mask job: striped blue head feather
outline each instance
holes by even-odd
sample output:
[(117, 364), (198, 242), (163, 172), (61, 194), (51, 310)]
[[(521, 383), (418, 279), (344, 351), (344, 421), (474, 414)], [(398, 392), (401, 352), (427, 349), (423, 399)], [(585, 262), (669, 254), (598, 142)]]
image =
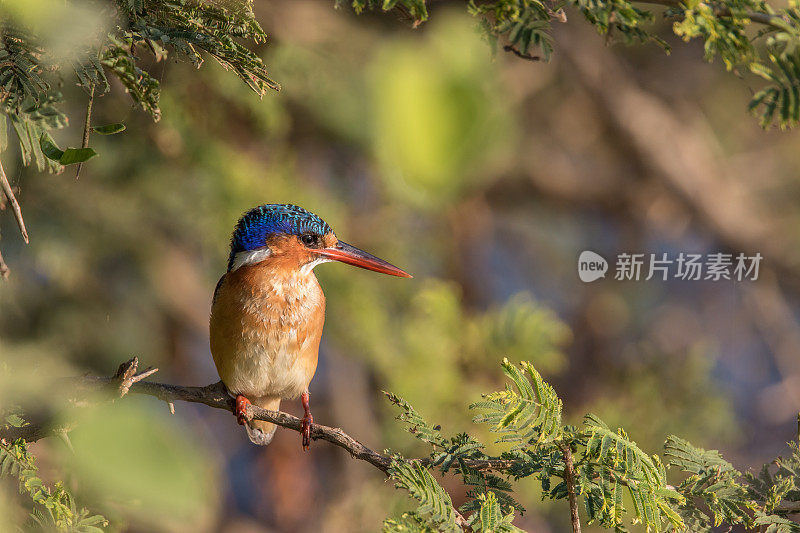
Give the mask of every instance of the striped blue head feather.
[(229, 272), (234, 264), (235, 257), (237, 253), (254, 250), (266, 246), (266, 240), (270, 235), (283, 234), (300, 236), (307, 233), (321, 236), (332, 232), (330, 226), (318, 216), (298, 206), (287, 204), (267, 204), (252, 209), (244, 214), (238, 222), (232, 236), (228, 268)]

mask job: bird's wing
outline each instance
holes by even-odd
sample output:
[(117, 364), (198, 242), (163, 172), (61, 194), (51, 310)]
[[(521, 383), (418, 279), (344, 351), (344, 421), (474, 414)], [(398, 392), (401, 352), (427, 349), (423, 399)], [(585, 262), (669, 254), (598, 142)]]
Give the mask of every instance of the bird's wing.
[(215, 288), (212, 300), (212, 305), (216, 302), (217, 296), (220, 288), (225, 278), (226, 274), (223, 274), (219, 280)]

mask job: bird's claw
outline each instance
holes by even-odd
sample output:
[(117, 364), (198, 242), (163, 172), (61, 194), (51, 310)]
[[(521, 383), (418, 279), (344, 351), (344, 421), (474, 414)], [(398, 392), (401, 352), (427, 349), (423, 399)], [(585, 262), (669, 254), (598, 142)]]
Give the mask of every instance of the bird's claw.
[(309, 450), (310, 446), (311, 436), (311, 430), (313, 423), (313, 417), (310, 412), (303, 417), (302, 422), (302, 446), (305, 451)]
[(245, 396), (241, 395), (237, 395), (236, 400), (235, 413), (237, 421), (240, 425), (245, 425), (249, 421), (249, 417), (247, 411), (247, 407), (251, 405), (251, 403)]

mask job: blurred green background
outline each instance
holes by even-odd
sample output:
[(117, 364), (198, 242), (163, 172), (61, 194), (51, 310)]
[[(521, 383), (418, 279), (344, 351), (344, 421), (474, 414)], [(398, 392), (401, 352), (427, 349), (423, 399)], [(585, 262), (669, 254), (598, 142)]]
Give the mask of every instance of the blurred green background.
[[(491, 438), (471, 424), (467, 404), (502, 385), (500, 359), (529, 360), (554, 384), (574, 422), (589, 410), (627, 431), (646, 451), (659, 452), (667, 433), (722, 451), (740, 468), (769, 461), (793, 435), (800, 405), (798, 223), (798, 134), (761, 131), (745, 109), (750, 87), (703, 60), (701, 47), (677, 43), (669, 58), (655, 47), (604, 47), (602, 38), (580, 22), (555, 28), (556, 55), (549, 65), (494, 54), (456, 1), (434, 3), (430, 22), (417, 29), (391, 14), (354, 15), (324, 2), (298, 0), (257, 3), (256, 16), (272, 38), (261, 53), (283, 90), (260, 100), (233, 75), (210, 61), (198, 72), (187, 62), (153, 62), (152, 71), (161, 79), (163, 119), (157, 124), (133, 108), (119, 88), (95, 102), (95, 123), (126, 122), (125, 134), (91, 140), (100, 155), (85, 165), (77, 182), (71, 172), (53, 176), (22, 168), (9, 150), (3, 165), (16, 184), (32, 243), (23, 245), (9, 210), (0, 212), (3, 254), (13, 273), (0, 287), (0, 402), (36, 405), (52, 396), (48, 378), (89, 372), (108, 375), (133, 355), (158, 368), (157, 381), (200, 386), (217, 380), (208, 346), (208, 315), (213, 287), (225, 268), (230, 231), (242, 212), (261, 203), (298, 203), (323, 217), (341, 237), (414, 273), (408, 282), (334, 264), (316, 270), (329, 301), (320, 365), (311, 389), (316, 421), (340, 427), (373, 448), (425, 453), (399, 426), (379, 390), (396, 392), (450, 434), (465, 430)], [(159, 400), (137, 397), (83, 413), (69, 443), (49, 438), (34, 445), (45, 479), (64, 479), (86, 504), (125, 531), (376, 531), (385, 517), (408, 503), (375, 469), (320, 441), (303, 454), (297, 433), (281, 430), (269, 448), (254, 448), (229, 413), (178, 403), (173, 417)], [(601, 281), (583, 285), (576, 275), (577, 256), (588, 248), (610, 259), (622, 252), (761, 252), (765, 259), (757, 282)], [(531, 532), (565, 531), (569, 524), (565, 503), (541, 504), (533, 481), (518, 488), (527, 512), (515, 523)], [(74, 122), (55, 136), (62, 146), (79, 144), (82, 125)], [(13, 486), (0, 485), (0, 501), (14, 512)], [(297, 415), (300, 406), (285, 401), (282, 408)]]

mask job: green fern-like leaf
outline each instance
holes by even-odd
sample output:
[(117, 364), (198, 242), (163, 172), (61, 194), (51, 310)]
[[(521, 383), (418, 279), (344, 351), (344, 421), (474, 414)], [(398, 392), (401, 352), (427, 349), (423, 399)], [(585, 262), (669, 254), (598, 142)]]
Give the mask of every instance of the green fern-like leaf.
[(770, 465), (764, 465), (761, 470), (757, 475), (749, 472), (744, 475), (748, 483), (748, 492), (753, 499), (759, 502), (763, 510), (767, 513), (771, 513), (780, 506), (785, 499), (792, 501), (798, 489), (797, 484), (800, 480), (796, 475), (786, 475), (779, 471), (774, 476), (770, 469)]
[(531, 57), (536, 50), (540, 51), (542, 60), (548, 61), (552, 53), (552, 39), (550, 35), (551, 24), (549, 20), (563, 7), (564, 2), (550, 2), (546, 3), (539, 0), (499, 0), (492, 2), (477, 2), (471, 1), (468, 6), (468, 10), (472, 15), (482, 17), (486, 23), (483, 28), (494, 43), (501, 37), (508, 41), (508, 47), (523, 57)]
[(429, 526), (439, 531), (450, 532), (459, 532), (463, 530), (456, 524), (455, 510), (450, 497), (426, 468), (417, 461), (408, 462), (396, 457), (388, 471), (389, 476), (394, 480), (396, 487), (406, 489), (412, 497), (416, 499), (420, 504), (414, 513)]
[(411, 404), (402, 398), (390, 392), (383, 391), (390, 402), (400, 408), (402, 412), (396, 418), (405, 423), (407, 430), (418, 439), (434, 446), (443, 447), (447, 446), (447, 439), (441, 435), (439, 426), (430, 426), (421, 415), (415, 410)]
[(136, 104), (151, 115), (154, 121), (160, 120), (161, 114), (159, 106), (160, 86), (157, 80), (137, 66), (136, 59), (131, 51), (133, 41), (113, 38), (112, 43), (104, 53), (101, 61), (103, 65), (109, 69), (110, 73), (118, 78)]
[(754, 520), (753, 525), (760, 527), (759, 531), (765, 533), (800, 533), (800, 524), (789, 519), (774, 515), (759, 514)]
[(524, 533), (522, 530), (513, 525), (514, 513), (512, 508), (509, 513), (503, 514), (501, 504), (494, 492), (490, 491), (478, 496), (480, 508), (472, 524), (473, 531), (484, 533)]
[(61, 101), (61, 95), (51, 90), (50, 84), (45, 78), (45, 73), (50, 67), (42, 62), (43, 51), (36, 43), (35, 37), (20, 28), (10, 24), (0, 24), (0, 109), (8, 121), (0, 119), (0, 126), (3, 150), (7, 145), (7, 132), (9, 123), (15, 133), (19, 144), (23, 163), (27, 165), (33, 163), (41, 170), (59, 171), (61, 166), (45, 157), (39, 146), (39, 140), (42, 135), (49, 135), (48, 130), (67, 126), (67, 118), (58, 107)]
[(259, 56), (238, 41), (247, 40), (257, 43), (266, 41), (267, 36), (255, 18), (252, 9), (252, 0), (189, 2), (178, 0), (144, 0), (132, 3), (125, 0), (117, 3), (129, 18), (130, 30), (124, 37), (135, 42), (143, 41), (162, 58), (169, 48), (188, 58), (198, 67), (203, 63), (202, 51), (215, 59), (225, 68), (232, 71), (254, 91), (263, 96), (268, 90), (279, 90), (280, 86), (267, 75), (266, 67)]
[[(361, 13), (366, 10), (380, 9), (384, 11), (389, 11), (393, 9), (399, 9), (405, 12), (414, 19), (415, 24), (426, 21), (428, 17), (426, 2), (425, 0), (350, 0), (350, 4), (356, 13)], [(336, 0), (335, 5), (338, 8), (348, 2), (345, 0)]]
[(749, 526), (752, 522), (751, 513), (757, 510), (758, 506), (749, 495), (747, 490), (738, 480), (740, 473), (715, 450), (706, 450), (694, 446), (684, 440), (674, 436), (669, 436), (665, 444), (665, 454), (671, 466), (675, 466), (690, 474), (676, 489), (685, 496), (688, 506), (694, 505), (695, 499), (701, 500), (712, 513), (715, 527), (724, 522), (730, 524), (742, 524)]
[(627, 492), (633, 505), (634, 521), (640, 521), (648, 531), (660, 531), (664, 521), (679, 529), (684, 526), (683, 519), (673, 506), (684, 501), (683, 496), (667, 486), (666, 471), (657, 455), (650, 456), (638, 447), (621, 428), (614, 432), (595, 415), (589, 414), (584, 417), (584, 435), (586, 439), (586, 448), (581, 474), (582, 486), (587, 492), (587, 508), (593, 518), (597, 519), (606, 527), (621, 527), (624, 518), (623, 492)]
[(468, 501), (463, 504), (459, 509), (463, 514), (468, 515), (477, 511), (481, 508), (482, 500), (488, 492), (494, 493), (494, 498), (498, 501), (502, 508), (509, 510), (525, 511), (524, 507), (512, 496), (513, 486), (507, 479), (491, 473), (472, 470), (462, 471), (464, 485), (471, 488), (467, 492)]
[(562, 430), (561, 425), (562, 404), (554, 390), (541, 376), (530, 363), (525, 362), (521, 363), (521, 370), (504, 358), (502, 365), (504, 373), (515, 384), (516, 392), (507, 386), (505, 390), (486, 395), (483, 401), (472, 404), (469, 408), (482, 410), (487, 412), (474, 417), (474, 422), (491, 424), (491, 430), (501, 434), (500, 442), (514, 443), (517, 450), (530, 445), (551, 442), (560, 436)]
[(104, 527), (108, 524), (106, 519), (99, 515), (91, 515), (87, 509), (77, 507), (72, 496), (59, 481), (51, 489), (39, 478), (34, 456), (27, 451), (27, 445), (21, 438), (11, 443), (0, 441), (0, 477), (12, 477), (17, 479), (20, 493), (28, 495), (33, 505), (30, 515), (30, 521), (36, 525), (36, 530), (55, 531), (62, 533), (99, 533), (103, 531), (100, 526)]
[(88, 91), (94, 91), (94, 95), (103, 94), (110, 90), (110, 86), (100, 59), (96, 53), (92, 51), (87, 51), (79, 58), (73, 62), (73, 68), (81, 86)]
[(666, 482), (666, 471), (657, 456), (650, 456), (636, 445), (621, 428), (613, 432), (597, 415), (587, 414), (584, 418), (584, 425), (587, 438), (587, 456), (594, 458), (601, 462), (610, 464), (617, 472), (626, 477), (642, 480), (654, 486), (663, 486)]
[(482, 459), (486, 457), (482, 452), (484, 445), (463, 432), (455, 436), (442, 444), (441, 449), (436, 451), (431, 456), (433, 466), (439, 466), (444, 474), (454, 465), (458, 466), (462, 474), (470, 471), (465, 462), (468, 459)]
[(417, 514), (413, 513), (404, 513), (401, 517), (394, 519), (390, 518), (383, 521), (382, 533), (436, 533), (437, 530), (431, 527), (421, 518)]
[(621, 36), (627, 43), (652, 41), (669, 52), (669, 45), (662, 39), (646, 30), (645, 26), (655, 20), (652, 12), (636, 6), (628, 0), (574, 0), (574, 4), (580, 9), (587, 21), (594, 25), (601, 34), (607, 35), (613, 31)]

